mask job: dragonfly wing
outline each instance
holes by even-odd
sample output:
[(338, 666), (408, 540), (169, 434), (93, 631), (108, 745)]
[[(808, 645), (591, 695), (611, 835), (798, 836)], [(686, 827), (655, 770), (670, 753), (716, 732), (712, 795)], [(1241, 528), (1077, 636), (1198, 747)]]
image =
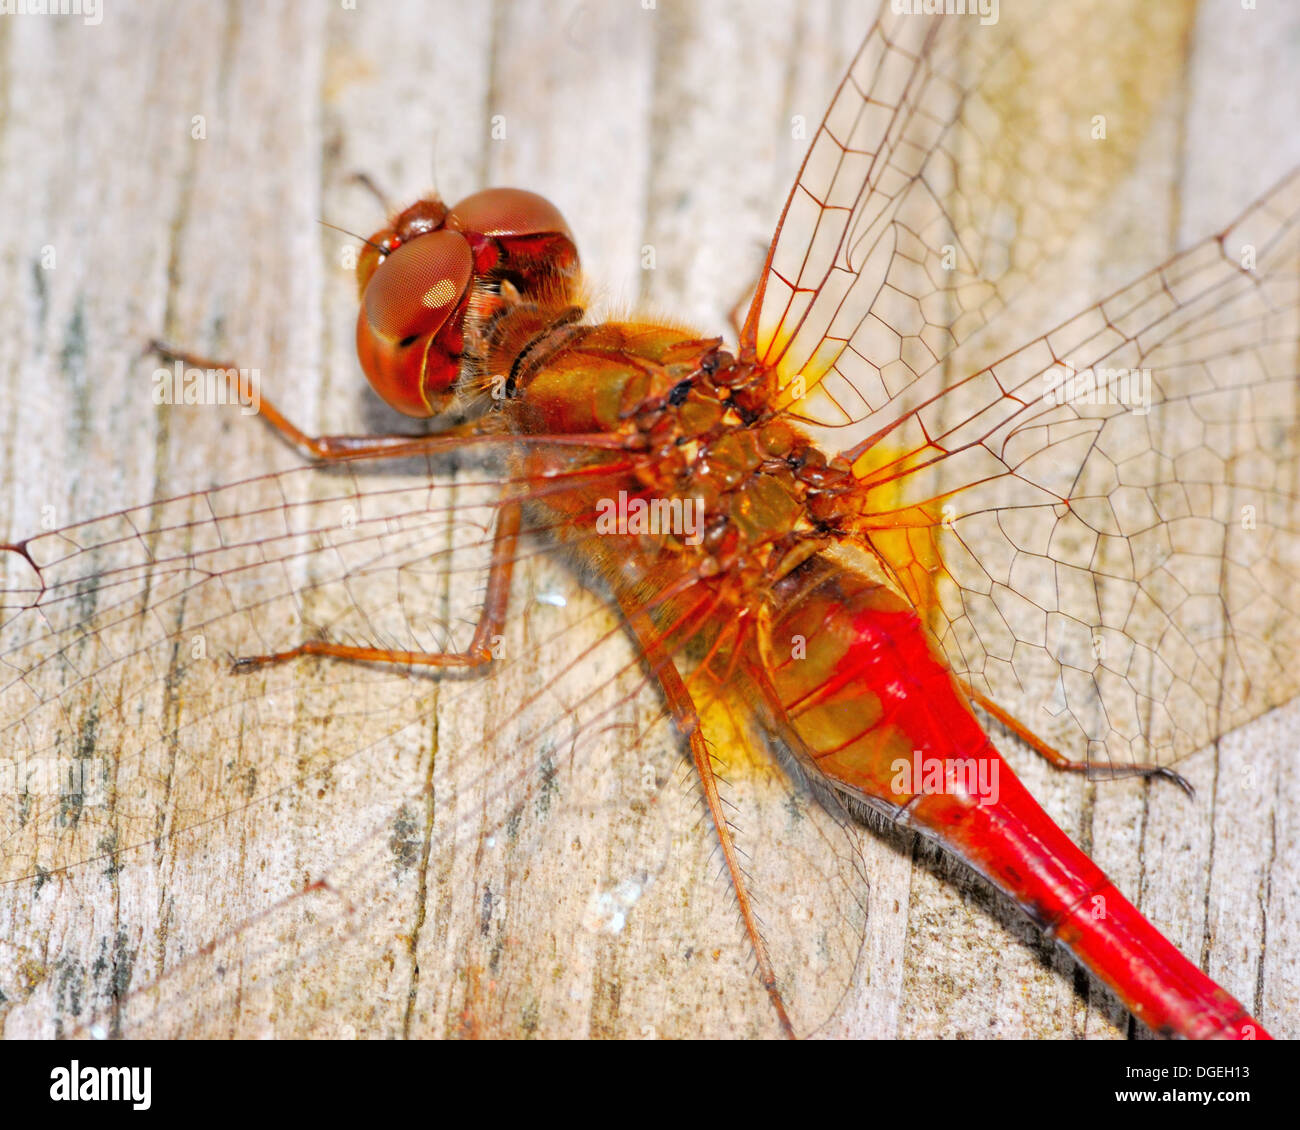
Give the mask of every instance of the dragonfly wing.
[[(0, 553), (0, 743), (25, 775), (0, 813), (0, 911), (8, 969), (28, 972), (3, 981), (12, 1032), (159, 1036), (543, 1034), (689, 1035), (705, 1029), (773, 1035), (777, 1027), (733, 915), (733, 897), (683, 770), (681, 742), (620, 620), (547, 536), (522, 539), (510, 610), (489, 672), (431, 671), (305, 659), (232, 674), (231, 658), (288, 649), (307, 637), (428, 652), (466, 647), (482, 600), (497, 501), (506, 483), (495, 471), (353, 465), (338, 471), (301, 468), (146, 506), (36, 537)], [(861, 863), (852, 834), (791, 794), (778, 773), (754, 760), (728, 716), (709, 717), (713, 748), (736, 772), (742, 838), (803, 1032), (817, 1030), (842, 1002), (862, 942)], [(816, 924), (817, 977), (794, 955)], [(833, 882), (797, 885), (796, 867), (813, 866)], [(563, 478), (527, 486), (534, 496), (564, 490)], [(38, 774), (78, 772), (78, 788)]]
[[(605, 945), (598, 922), (585, 932), (582, 899), (558, 934), (577, 952), (557, 979), (554, 956), (509, 948), (513, 916), (528, 913), (517, 875), (557, 867), (603, 806), (628, 802), (611, 773), (642, 782), (641, 768), (591, 753), (645, 687), (634, 656), (614, 660), (622, 629), (541, 542), (520, 550), (513, 605), (491, 676), (305, 660), (232, 674), (231, 658), (281, 650), (309, 638), (436, 652), (465, 647), (481, 602), (500, 481), (487, 472), (453, 481), (430, 466), (399, 474), (355, 466), (335, 473), (307, 467), (148, 506), (34, 538), (0, 555), (0, 727), (7, 765), (23, 772), (0, 815), (6, 952), (31, 973), (11, 1021), (33, 1035), (100, 1027), (109, 1034), (305, 1034), (303, 1018), (329, 1017), (329, 1034), (420, 1032), (425, 1015), (465, 1015), (483, 1031), (521, 1030), (527, 1001), (492, 999), (490, 970), (531, 962), (539, 967), (509, 983), (542, 986), (532, 1010), (544, 1030), (580, 1031), (568, 990), (594, 971), (580, 956)], [(661, 837), (647, 833), (639, 870), (652, 877), (671, 857)], [(98, 908), (76, 945), (59, 941), (80, 906)], [(427, 974), (416, 997), (408, 973), (418, 939), (438, 934), (419, 957)], [(618, 887), (602, 870), (614, 852), (582, 863), (594, 886)], [(552, 818), (579, 796), (578, 828)], [(438, 930), (418, 931), (423, 907), (437, 904)], [(303, 993), (333, 991), (331, 1007), (309, 1007)], [(465, 969), (483, 972), (477, 989)]]
[(810, 423), (846, 428), (888, 404), (1008, 305), (1110, 191), (1138, 152), (1155, 114), (1180, 72), (1177, 51), (1151, 52), (1150, 42), (1181, 43), (1193, 14), (1187, 4), (1133, 6), (1117, 1), (1113, 14), (1096, 6), (1006, 7), (990, 27), (976, 18), (932, 18), (884, 11), (866, 38), (817, 132), (782, 215), (741, 339), (762, 363), (777, 370), (782, 405)]
[(991, 365), (953, 361), (962, 374), (852, 452), (861, 486), (861, 524), (931, 620), (955, 669), (1060, 750), (1096, 761), (1173, 761), (1297, 694), (1300, 685), (1292, 648), (1300, 625), (1300, 175), (1298, 170), (1228, 228)]

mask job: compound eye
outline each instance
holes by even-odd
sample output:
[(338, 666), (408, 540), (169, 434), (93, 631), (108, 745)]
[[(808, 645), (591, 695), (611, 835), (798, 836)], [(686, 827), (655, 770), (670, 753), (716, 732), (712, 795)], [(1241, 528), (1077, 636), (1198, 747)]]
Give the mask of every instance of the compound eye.
[(410, 416), (423, 417), (435, 416), (450, 401), (459, 371), (464, 332), (457, 313), (472, 281), (473, 259), (466, 237), (456, 232), (439, 231), (423, 234), (397, 248), (375, 270), (364, 292), (358, 319), (356, 341), (359, 359), (372, 386), (389, 405)]
[(473, 265), (471, 251), (464, 238), (456, 233), (442, 231), (425, 234), (399, 247), (378, 266), (366, 288), (363, 301), (366, 320), (375, 336), (404, 348), (440, 328), (463, 297), (472, 277)]
[(447, 213), (446, 224), (448, 229), (499, 238), (554, 233), (562, 234), (572, 240), (572, 234), (559, 210), (547, 199), (535, 193), (515, 188), (494, 188), (481, 191), (462, 200)]

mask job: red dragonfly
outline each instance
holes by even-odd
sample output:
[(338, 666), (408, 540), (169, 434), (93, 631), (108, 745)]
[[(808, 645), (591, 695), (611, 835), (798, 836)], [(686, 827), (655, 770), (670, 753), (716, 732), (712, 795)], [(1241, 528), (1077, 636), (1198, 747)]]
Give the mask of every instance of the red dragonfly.
[[(1288, 182), (1212, 239), (1018, 349), (998, 337), (1003, 306), (1030, 307), (1024, 282), (1058, 247), (1046, 236), (1024, 249), (1036, 222), (1063, 236), (1095, 203), (1104, 179), (1007, 221), (995, 192), (943, 179), (958, 154), (989, 160), (1036, 122), (1017, 119), (1038, 92), (999, 104), (1014, 26), (979, 37), (969, 22), (890, 17), (873, 29), (820, 129), (784, 217), (735, 353), (685, 331), (591, 328), (571, 309), (576, 258), (565, 222), (532, 196), (474, 196), (450, 212), (419, 204), (363, 254), (362, 362), (392, 400), (469, 387), (489, 409), (449, 440), (362, 440), (335, 475), (294, 471), (77, 526), (17, 545), (8, 600), (6, 722), (19, 745), (46, 756), (108, 727), (118, 736), (108, 814), (64, 796), (15, 829), (16, 888), (36, 898), (72, 897), (92, 870), (121, 891), (124, 860), (145, 891), (186, 858), (185, 839), (238, 844), (231, 832), (314, 785), (346, 806), (345, 779), (376, 771), (429, 736), (411, 726), (436, 701), (439, 747), (456, 745), (457, 704), (480, 694), (476, 682), (283, 659), (316, 628), (310, 649), (408, 665), (432, 654), (491, 660), (499, 693), (525, 688), (487, 727), (497, 747), (525, 752), (490, 795), (503, 841), (544, 811), (558, 763), (581, 756), (646, 678), (599, 670), (618, 630), (561, 582), (556, 541), (605, 579), (693, 751), (775, 1017), (814, 1032), (857, 962), (862, 892), (854, 893), (851, 830), (802, 806), (790, 822), (817, 824), (815, 833), (774, 832), (776, 844), (818, 844), (849, 876), (823, 898), (792, 891), (823, 956), (803, 973), (775, 955), (749, 914), (750, 883), (734, 860), (703, 736), (720, 752), (747, 744), (745, 706), (808, 773), (831, 774), (832, 786), (934, 832), (952, 807), (997, 824), (1015, 803), (1037, 845), (991, 847), (990, 828), (945, 836), (1013, 888), (1006, 867), (1069, 856), (1006, 766), (983, 746), (968, 700), (1105, 777), (1134, 764), (1174, 761), (1290, 694), (1271, 642), (1284, 637), (1287, 611), (1215, 581), (1218, 621), (1192, 587), (1207, 560), (1238, 562), (1221, 499), (1198, 496), (1210, 441), (1173, 455), (1178, 412), (1216, 408), (1214, 380), (1257, 397), (1260, 411), (1221, 425), (1239, 490), (1262, 492), (1244, 536), (1247, 575), (1266, 589), (1296, 565), (1279, 473), (1296, 440), (1270, 343), (1293, 341), (1296, 188)], [(134, 987), (130, 930), (99, 961), (123, 983), (116, 1016), (196, 999), (190, 975), (221, 979), (227, 950), (247, 969), (275, 968), (286, 914), (312, 924), (286, 968), (307, 985), (333, 913), (342, 934), (392, 933), (381, 899), (359, 909), (346, 876), (383, 869), (421, 877), (465, 853), (459, 834), (423, 834), (440, 787), (438, 760), (380, 835), (317, 856), (298, 899), (247, 900), (228, 935), (200, 926), (160, 960), (156, 989)], [(1041, 891), (1016, 890), (1158, 1026), (1193, 1034), (1254, 1024), (1148, 932), (1079, 855)], [(942, 658), (956, 670), (905, 696), (916, 707), (898, 751), (878, 745), (894, 674), (874, 675), (872, 639), (921, 649), (903, 669), (914, 675)], [(503, 452), (505, 474), (370, 476), (372, 454), (440, 456), (449, 451)], [(680, 529), (648, 540), (593, 530), (602, 502), (673, 497)], [(1148, 404), (1099, 403), (1084, 374), (1104, 367), (1153, 372)], [(542, 569), (522, 638), (510, 638), (505, 564), (528, 561)], [(976, 765), (966, 784), (895, 784), (916, 751)], [(491, 1010), (492, 960), (461, 971), (468, 1029)], [(419, 594), (441, 581), (450, 610), (482, 604), (484, 614), (449, 644), (459, 612), (413, 614)], [(613, 927), (650, 882), (646, 875), (593, 900), (591, 914)], [(331, 735), (361, 703), (375, 748), (337, 753)], [(65, 684), (112, 684), (97, 713), (73, 717)], [(493, 930), (504, 884), (479, 886), (484, 936)], [(1141, 628), (1117, 592), (1148, 578)], [(869, 734), (873, 767), (832, 765)], [(528, 774), (544, 782), (523, 814), (511, 785)], [(1218, 640), (1221, 676), (1209, 684), (1195, 660)], [(225, 655), (283, 657), (232, 677)], [(1143, 956), (1101, 952), (1129, 928)], [(820, 461), (800, 434), (817, 432), (841, 460)], [(226, 743), (240, 718), (235, 756), (215, 764), (216, 734)], [(1158, 990), (1135, 984), (1135, 969), (1161, 969)], [(648, 383), (605, 403), (627, 373)], [(475, 567), (496, 563), (485, 592), (475, 590)], [(1192, 369), (1200, 384), (1163, 384)], [(1248, 268), (1232, 242), (1256, 249)]]

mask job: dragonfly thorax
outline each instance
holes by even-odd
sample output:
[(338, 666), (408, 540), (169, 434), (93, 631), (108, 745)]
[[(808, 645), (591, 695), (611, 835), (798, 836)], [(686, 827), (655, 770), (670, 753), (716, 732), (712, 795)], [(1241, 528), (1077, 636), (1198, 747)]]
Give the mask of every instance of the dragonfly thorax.
[(609, 447), (532, 444), (522, 447), (512, 478), (557, 482), (568, 476), (576, 485), (548, 496), (548, 528), (567, 530), (603, 574), (617, 573), (634, 583), (648, 575), (707, 578), (742, 591), (770, 582), (830, 537), (838, 498), (852, 480), (846, 465), (827, 460), (785, 416), (752, 411), (772, 375), (736, 360), (720, 348), (720, 339), (695, 337), (680, 329), (642, 324), (587, 325), (556, 319), (547, 324), (548, 311), (523, 302), (497, 321), (485, 361), (510, 394), (499, 410), (508, 429), (529, 437), (606, 435), (619, 442)]

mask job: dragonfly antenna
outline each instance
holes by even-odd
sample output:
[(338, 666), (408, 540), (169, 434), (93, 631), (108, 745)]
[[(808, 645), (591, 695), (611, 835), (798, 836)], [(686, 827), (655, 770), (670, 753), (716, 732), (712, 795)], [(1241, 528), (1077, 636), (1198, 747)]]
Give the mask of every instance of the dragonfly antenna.
[(353, 232), (323, 220), (316, 221), (323, 226), (339, 232), (370, 246), (378, 251), (382, 254), (386, 253), (385, 248), (375, 243), (371, 240), (360, 236)]
[(438, 149), (438, 144), (439, 136), (436, 124), (433, 131), (431, 159), (431, 173), (433, 185), (433, 194), (435, 198), (441, 200), (442, 198), (438, 185), (437, 163)]

